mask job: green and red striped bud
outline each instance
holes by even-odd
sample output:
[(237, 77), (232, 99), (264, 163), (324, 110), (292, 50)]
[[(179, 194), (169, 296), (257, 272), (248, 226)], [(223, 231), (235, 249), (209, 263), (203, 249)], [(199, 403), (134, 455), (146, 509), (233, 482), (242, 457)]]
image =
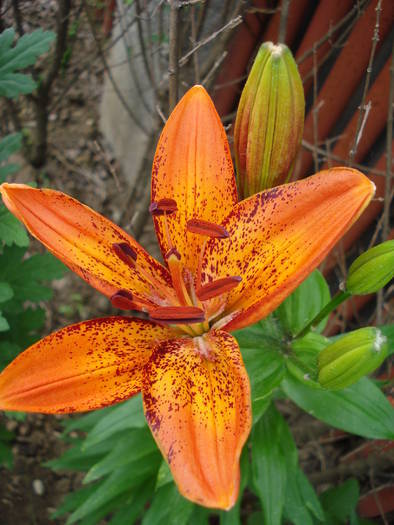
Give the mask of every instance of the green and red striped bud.
[(266, 42), (260, 48), (242, 93), (237, 113), (234, 134), (235, 156), (239, 190), (242, 199), (263, 190), (287, 182), (293, 169), (296, 155), (302, 138), (305, 108), (304, 92), (300, 76), (294, 59), (289, 49), (283, 44), (275, 45), (271, 42)]

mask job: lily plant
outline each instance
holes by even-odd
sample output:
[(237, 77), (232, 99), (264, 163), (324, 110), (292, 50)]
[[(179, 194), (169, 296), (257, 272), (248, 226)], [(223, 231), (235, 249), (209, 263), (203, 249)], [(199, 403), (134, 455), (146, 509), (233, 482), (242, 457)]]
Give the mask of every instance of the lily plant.
[(0, 375), (0, 409), (60, 414), (92, 410), (123, 401), (141, 391), (146, 419), (179, 489), (186, 498), (208, 507), (230, 509), (236, 501), (239, 488), (239, 457), (250, 432), (252, 419), (250, 386), (237, 341), (230, 333), (266, 317), (312, 272), (363, 211), (374, 194), (374, 186), (361, 172), (348, 168), (335, 168), (322, 171), (310, 178), (263, 191), (239, 202), (230, 151), (224, 128), (209, 96), (201, 86), (195, 86), (187, 92), (169, 117), (159, 140), (153, 164), (150, 208), (165, 265), (155, 260), (129, 235), (110, 221), (68, 195), (49, 189), (34, 189), (26, 185), (2, 184), (1, 191), (4, 203), (46, 247), (72, 270), (109, 299), (117, 309), (143, 312), (137, 317), (116, 315), (73, 324), (46, 337), (19, 355)]

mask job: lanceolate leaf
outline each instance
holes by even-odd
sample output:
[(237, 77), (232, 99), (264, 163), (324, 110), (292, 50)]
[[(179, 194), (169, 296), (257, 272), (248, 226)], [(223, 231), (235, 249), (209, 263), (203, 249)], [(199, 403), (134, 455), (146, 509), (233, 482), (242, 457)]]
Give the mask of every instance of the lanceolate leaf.
[(337, 391), (331, 391), (312, 389), (288, 375), (282, 382), (282, 387), (285, 393), (299, 406), (313, 416), (333, 426), (351, 433), (369, 438), (382, 439), (394, 439), (394, 409), (381, 391), (373, 382), (366, 378), (362, 379), (355, 384), (343, 390)]
[(180, 495), (174, 483), (168, 483), (160, 488), (155, 494), (150, 507), (144, 516), (142, 521), (142, 525), (160, 525), (164, 523), (167, 525), (185, 525), (187, 524), (195, 506)]
[[(279, 307), (276, 311), (276, 313), (286, 331), (293, 336), (299, 333), (322, 309), (330, 301), (330, 294), (328, 285), (322, 274), (316, 269)], [(323, 330), (326, 323), (326, 318), (318, 325), (317, 329), (319, 332)]]
[(2, 205), (0, 205), (0, 240), (4, 242), (8, 246), (15, 244), (20, 247), (27, 247), (29, 243), (28, 237), (25, 229), (15, 217)]
[[(280, 525), (285, 501), (286, 486), (287, 480), (287, 470), (296, 457), (290, 463), (281, 446), (288, 436), (289, 432), (287, 425), (277, 410), (272, 405), (253, 428), (252, 435), (252, 465), (253, 485), (261, 501), (263, 508), (265, 525)], [(290, 455), (292, 455), (291, 444), (290, 446)]]

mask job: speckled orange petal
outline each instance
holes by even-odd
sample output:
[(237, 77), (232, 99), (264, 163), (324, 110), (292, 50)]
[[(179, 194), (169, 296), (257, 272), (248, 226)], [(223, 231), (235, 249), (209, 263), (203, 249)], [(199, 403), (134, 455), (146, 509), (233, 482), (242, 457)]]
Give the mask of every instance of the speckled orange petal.
[(236, 340), (227, 332), (213, 331), (200, 338), (168, 341), (157, 347), (144, 371), (142, 392), (146, 417), (156, 441), (168, 463), (180, 492), (187, 498), (204, 506), (225, 509), (232, 508), (237, 498), (239, 487), (239, 457), (251, 427), (250, 391), (248, 378)]
[(207, 282), (229, 275), (238, 275), (242, 277), (241, 283), (228, 294), (225, 315), (229, 316), (221, 320), (217, 326), (226, 330), (235, 330), (256, 322), (270, 313), (317, 267), (334, 245), (359, 216), (372, 198), (375, 188), (372, 182), (357, 170), (343, 168), (335, 168), (323, 171), (307, 179), (259, 193), (239, 203), (222, 224), (230, 234), (228, 239), (210, 240), (206, 247), (202, 267), (203, 280)]
[(170, 330), (141, 319), (122, 317), (108, 317), (82, 322), (62, 329), (46, 337), (23, 352), (0, 374), (0, 409), (48, 413), (67, 413), (97, 409), (126, 399), (141, 390), (142, 370), (157, 343), (174, 336)]
[[(152, 174), (152, 203), (163, 198), (170, 198), (176, 200), (178, 211), (167, 216), (170, 235), (175, 246), (182, 256), (184, 264), (191, 270), (195, 270), (198, 263), (198, 254), (204, 239), (201, 235), (194, 234), (186, 231), (186, 224), (188, 220), (195, 218), (206, 220), (212, 223), (219, 223), (227, 216), (237, 201), (237, 192), (230, 151), (226, 135), (213, 103), (203, 86), (195, 86), (186, 93), (171, 114), (164, 128), (159, 140), (154, 160)], [(157, 235), (164, 256), (171, 247), (167, 238), (163, 216), (154, 216)]]
[[(90, 284), (101, 292), (110, 297), (120, 289), (125, 289), (137, 294), (149, 293), (152, 287), (141, 274), (140, 267), (155, 283), (154, 289), (168, 290), (168, 295), (172, 293), (168, 284), (170, 280), (167, 270), (149, 255), (134, 239), (113, 223), (93, 210), (67, 195), (50, 189), (34, 189), (26, 185), (5, 183), (0, 186), (0, 190), (5, 204), (16, 217), (23, 222), (32, 235), (42, 242), (51, 252)], [(118, 257), (112, 247), (113, 243), (127, 243), (137, 254), (136, 268), (132, 268)]]

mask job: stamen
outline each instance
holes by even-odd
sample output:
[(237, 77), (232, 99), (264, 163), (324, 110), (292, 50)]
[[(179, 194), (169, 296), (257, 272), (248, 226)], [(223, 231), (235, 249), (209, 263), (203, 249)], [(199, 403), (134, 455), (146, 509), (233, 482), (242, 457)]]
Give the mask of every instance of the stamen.
[(203, 286), (196, 291), (197, 296), (201, 301), (205, 301), (212, 298), (216, 297), (235, 288), (243, 279), (239, 276), (228, 277), (219, 279), (211, 282)]
[(134, 268), (137, 260), (137, 254), (129, 244), (125, 242), (121, 243), (113, 243), (112, 247), (116, 255), (124, 262), (130, 267)]
[(169, 214), (173, 213), (177, 211), (177, 202), (173, 199), (168, 198), (164, 198), (157, 201), (154, 201), (150, 204), (149, 209), (150, 213), (154, 216), (160, 216), (165, 214)]
[(159, 307), (152, 310), (149, 313), (151, 319), (158, 322), (168, 324), (191, 324), (204, 322), (205, 318), (204, 311), (197, 307), (185, 306), (170, 306), (168, 307)]
[(228, 238), (229, 234), (227, 230), (222, 226), (200, 219), (192, 219), (187, 222), (186, 227), (188, 231), (198, 234), (203, 235), (214, 238)]
[(166, 259), (169, 270), (171, 275), (172, 283), (178, 299), (181, 305), (185, 306), (188, 305), (192, 307), (193, 303), (190, 298), (187, 290), (185, 284), (183, 277), (183, 266), (181, 261), (181, 257), (179, 253), (175, 248), (171, 248), (166, 255)]
[(120, 290), (110, 297), (110, 301), (114, 307), (123, 310), (133, 310), (137, 309), (137, 306), (133, 300), (133, 297), (131, 293), (125, 290)]

